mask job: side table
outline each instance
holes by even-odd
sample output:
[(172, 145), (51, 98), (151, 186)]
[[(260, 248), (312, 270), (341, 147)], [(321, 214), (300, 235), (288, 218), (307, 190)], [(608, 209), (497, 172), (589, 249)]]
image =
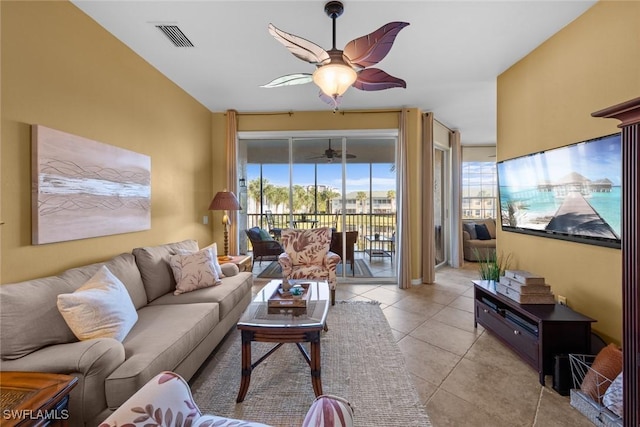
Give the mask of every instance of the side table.
[(78, 381), (76, 377), (65, 375), (36, 372), (2, 371), (0, 375), (0, 402), (2, 426), (67, 426), (69, 417), (68, 404), (70, 391), (75, 387)]
[(244, 271), (251, 272), (253, 267), (253, 257), (250, 255), (230, 255), (231, 259), (224, 259), (224, 257), (218, 257), (219, 264), (232, 263), (237, 264), (239, 271), (243, 272)]

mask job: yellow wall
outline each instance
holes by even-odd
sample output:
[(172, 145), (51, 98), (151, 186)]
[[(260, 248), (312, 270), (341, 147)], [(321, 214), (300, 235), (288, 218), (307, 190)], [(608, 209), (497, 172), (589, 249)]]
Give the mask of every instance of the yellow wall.
[[(211, 241), (211, 226), (202, 226), (202, 216), (208, 214), (207, 208), (213, 194), (210, 163), (211, 153), (211, 113), (69, 2), (1, 1), (1, 7), (1, 120), (1, 209), (3, 222), (1, 240), (1, 284), (57, 273), (67, 268), (105, 259), (138, 246), (157, 244), (195, 237), (202, 244)], [(151, 156), (152, 182), (151, 230), (89, 239), (35, 246), (31, 245), (30, 124), (39, 124)], [(223, 140), (213, 142), (223, 147)]]
[[(498, 118), (497, 159), (501, 160), (569, 144), (590, 138), (618, 132), (618, 121), (590, 117), (591, 112), (637, 97), (640, 90), (640, 2), (601, 1), (500, 76), (498, 80)], [(620, 342), (622, 334), (621, 250), (498, 231), (498, 251), (513, 253), (516, 267), (537, 273), (546, 277), (554, 293), (567, 297), (569, 306), (598, 320), (593, 329), (609, 340)]]
[[(372, 111), (359, 112), (341, 112), (335, 113), (328, 111), (282, 113), (278, 114), (250, 113), (238, 113), (238, 131), (243, 132), (330, 130), (391, 129), (398, 129), (399, 112)], [(421, 118), (419, 109), (407, 109), (408, 124), (407, 131), (409, 150), (409, 166), (410, 198), (411, 202), (410, 211), (412, 236), (421, 236), (421, 219), (422, 167), (420, 161), (422, 157), (421, 136)], [(421, 249), (419, 240), (413, 239), (411, 243), (411, 278), (418, 281), (421, 276)], [(213, 140), (224, 140), (226, 136), (225, 124), (226, 118), (223, 113), (213, 113)], [(223, 153), (213, 156), (214, 182), (224, 182), (226, 158)]]

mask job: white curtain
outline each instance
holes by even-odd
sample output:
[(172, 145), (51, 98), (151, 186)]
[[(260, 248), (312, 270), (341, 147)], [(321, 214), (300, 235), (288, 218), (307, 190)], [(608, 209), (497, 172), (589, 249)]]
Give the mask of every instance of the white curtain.
[(403, 289), (411, 287), (411, 262), (410, 258), (411, 234), (409, 227), (409, 213), (410, 209), (408, 173), (407, 164), (407, 152), (408, 148), (407, 133), (407, 122), (408, 120), (406, 111), (404, 109), (400, 112), (398, 142), (396, 149), (397, 179), (397, 201), (398, 205), (397, 220), (396, 244), (397, 279), (399, 288)]
[(424, 113), (422, 123), (423, 156), (422, 199), (423, 197), (422, 210), (422, 218), (423, 222), (422, 233), (422, 283), (435, 283), (435, 227), (433, 203), (434, 197), (433, 157), (434, 147), (433, 137), (434, 121), (433, 113)]
[[(238, 198), (237, 171), (237, 110), (226, 110), (226, 137), (227, 173), (226, 186), (227, 190), (233, 192)], [(229, 233), (230, 238), (229, 245), (230, 254), (235, 254), (239, 253), (238, 248), (238, 212), (229, 212), (229, 216), (232, 218)], [(246, 209), (246, 205), (241, 208)]]

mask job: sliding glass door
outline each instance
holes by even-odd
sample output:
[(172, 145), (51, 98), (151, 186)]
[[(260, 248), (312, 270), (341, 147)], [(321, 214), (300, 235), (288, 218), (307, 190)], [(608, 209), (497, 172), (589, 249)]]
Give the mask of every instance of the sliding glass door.
[(396, 176), (395, 161), (396, 137), (347, 136), (336, 134), (303, 136), (291, 135), (285, 138), (241, 137), (239, 141), (238, 154), (239, 181), (246, 186), (246, 211), (240, 218), (239, 231), (240, 248), (250, 249), (244, 237), (244, 230), (256, 226), (268, 231), (272, 228), (304, 228), (329, 227), (342, 234), (342, 242), (349, 241), (357, 232), (357, 237), (352, 244), (354, 255), (345, 269), (339, 268), (343, 277), (395, 277)]

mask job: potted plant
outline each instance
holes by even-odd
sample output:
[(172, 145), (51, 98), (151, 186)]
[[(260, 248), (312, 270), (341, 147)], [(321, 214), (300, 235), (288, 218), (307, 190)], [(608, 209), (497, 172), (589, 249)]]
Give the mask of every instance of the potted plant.
[(474, 249), (475, 255), (478, 262), (479, 271), (481, 280), (486, 280), (495, 282), (499, 281), (500, 277), (504, 275), (505, 270), (508, 268), (511, 261), (511, 253), (504, 257), (502, 254), (498, 255), (496, 251), (494, 251), (484, 256), (476, 249)]

